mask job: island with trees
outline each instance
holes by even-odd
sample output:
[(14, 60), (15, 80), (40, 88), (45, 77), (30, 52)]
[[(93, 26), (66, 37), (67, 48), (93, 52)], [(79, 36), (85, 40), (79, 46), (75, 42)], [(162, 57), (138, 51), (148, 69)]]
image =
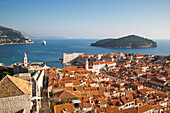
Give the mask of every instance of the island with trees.
[(128, 36), (123, 37), (116, 39), (112, 39), (112, 38), (100, 40), (94, 43), (91, 43), (91, 46), (101, 47), (108, 48), (144, 48), (157, 47), (157, 43), (152, 40), (142, 37), (134, 35), (130, 35)]
[(16, 44), (30, 44), (34, 43), (32, 40), (27, 37), (26, 37), (20, 32), (16, 30), (2, 26), (0, 26), (0, 45)]

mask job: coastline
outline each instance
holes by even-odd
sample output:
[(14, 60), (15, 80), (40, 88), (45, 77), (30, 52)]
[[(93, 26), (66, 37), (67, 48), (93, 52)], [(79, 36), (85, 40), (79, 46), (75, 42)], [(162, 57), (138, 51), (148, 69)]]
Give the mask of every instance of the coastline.
[[(150, 54), (166, 56), (169, 55), (170, 51), (170, 50), (166, 48), (170, 48), (170, 40), (156, 40), (157, 44), (158, 42), (158, 47), (154, 48), (147, 48), (133, 49), (135, 48), (124, 49), (104, 48), (100, 47), (90, 46), (90, 42), (91, 43), (97, 40), (98, 39), (83, 39), (83, 41), (82, 41), (79, 39), (73, 39), (75, 40), (69, 39), (58, 39), (60, 40), (53, 39), (55, 40), (50, 39), (46, 39), (46, 40), (48, 43), (48, 45), (47, 46), (43, 46), (39, 43), (43, 40), (41, 39), (33, 39), (34, 44), (20, 44), (8, 45), (0, 46), (0, 62), (6, 63), (5, 64), (6, 66), (10, 65), (16, 62), (22, 62), (22, 56), (24, 52), (26, 52), (31, 62), (45, 62), (48, 66), (53, 67), (62, 67), (62, 65), (59, 59), (62, 55), (64, 51), (64, 53), (83, 52), (87, 54), (92, 54), (109, 53), (111, 52), (116, 53), (120, 52), (125, 53), (129, 53), (129, 52), (137, 54), (137, 53), (144, 54)], [(15, 47), (15, 48), (13, 47), (14, 45)]]
[(30, 44), (34, 44), (34, 42), (30, 42), (28, 43), (10, 43), (0, 44), (0, 46), (7, 45), (17, 45)]
[(146, 47), (144, 46), (136, 48), (130, 47), (109, 47), (99, 46), (91, 45), (89, 46), (96, 47), (104, 48), (113, 49), (142, 49), (153, 48), (157, 48), (159, 46), (154, 46)]

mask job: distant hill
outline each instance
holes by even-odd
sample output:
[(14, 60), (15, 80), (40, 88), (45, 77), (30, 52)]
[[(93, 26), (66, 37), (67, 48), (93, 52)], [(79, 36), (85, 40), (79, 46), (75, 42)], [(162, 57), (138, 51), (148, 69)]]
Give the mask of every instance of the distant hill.
[(113, 39), (106, 39), (100, 40), (96, 42), (91, 44), (91, 46), (94, 46), (108, 48), (144, 48), (157, 47), (157, 43), (149, 39), (134, 35), (128, 35), (130, 36), (121, 37), (123, 38)]
[(53, 36), (37, 36), (29, 34), (24, 31), (21, 31), (20, 29), (20, 31), (23, 35), (27, 37), (31, 37), (33, 39), (67, 39), (65, 37)]
[(0, 27), (0, 45), (16, 44), (29, 44), (34, 43), (32, 40), (27, 37), (25, 37), (25, 36), (21, 34), (22, 33), (18, 31), (13, 29), (1, 26)]
[(20, 30), (18, 31), (22, 32), (20, 33), (26, 37), (31, 37), (32, 39), (32, 35), (24, 31)]
[(67, 39), (65, 37), (61, 37), (53, 36), (31, 36), (31, 38), (36, 39)]

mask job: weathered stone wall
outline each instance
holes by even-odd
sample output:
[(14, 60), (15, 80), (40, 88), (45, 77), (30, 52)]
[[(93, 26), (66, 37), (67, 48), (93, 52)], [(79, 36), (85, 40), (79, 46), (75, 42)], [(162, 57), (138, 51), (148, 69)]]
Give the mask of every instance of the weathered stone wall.
[(14, 65), (14, 74), (21, 73), (28, 73), (28, 69), (23, 67), (24, 66), (18, 65)]
[(35, 72), (35, 74), (33, 76), (34, 80), (36, 81), (39, 75), (40, 71), (39, 71)]
[(77, 58), (79, 57), (77, 56), (84, 55), (84, 53), (73, 53), (69, 54), (63, 53), (63, 63), (62, 61), (63, 64), (71, 62), (73, 62), (73, 60), (75, 60)]
[(31, 103), (31, 96), (29, 95), (23, 95), (19, 96), (15, 96), (3, 98), (0, 98), (0, 113), (13, 113), (18, 111), (24, 109), (24, 112), (26, 113), (30, 113)]
[(39, 96), (40, 98), (41, 94), (41, 88), (43, 88), (43, 79), (45, 74), (43, 69), (42, 71), (39, 71), (34, 74), (33, 77), (36, 82), (36, 96)]
[(39, 89), (41, 89), (43, 86), (43, 79), (45, 74), (43, 69), (40, 73), (38, 80)]

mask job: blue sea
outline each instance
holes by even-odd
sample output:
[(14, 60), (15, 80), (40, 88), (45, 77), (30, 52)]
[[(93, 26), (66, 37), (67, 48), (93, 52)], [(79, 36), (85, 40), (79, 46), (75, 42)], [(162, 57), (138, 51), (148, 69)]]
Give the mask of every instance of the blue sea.
[(156, 48), (136, 49), (111, 49), (107, 48), (93, 47), (89, 45), (92, 43), (93, 43), (99, 39), (48, 39), (46, 40), (47, 44), (46, 46), (41, 45), (41, 39), (36, 39), (32, 40), (36, 43), (33, 44), (19, 45), (8, 45), (0, 46), (0, 62), (5, 64), (7, 66), (17, 62), (23, 62), (24, 51), (25, 52), (27, 53), (29, 62), (44, 62), (48, 65), (46, 66), (61, 68), (62, 66), (61, 61), (58, 59), (61, 58), (63, 53), (67, 53), (80, 52), (87, 54), (91, 54), (108, 53), (112, 52), (116, 53), (120, 52), (127, 53), (131, 52), (137, 54), (135, 53), (144, 54), (148, 54), (161, 55), (165, 56), (170, 54), (170, 40), (154, 40), (158, 43), (158, 47)]

